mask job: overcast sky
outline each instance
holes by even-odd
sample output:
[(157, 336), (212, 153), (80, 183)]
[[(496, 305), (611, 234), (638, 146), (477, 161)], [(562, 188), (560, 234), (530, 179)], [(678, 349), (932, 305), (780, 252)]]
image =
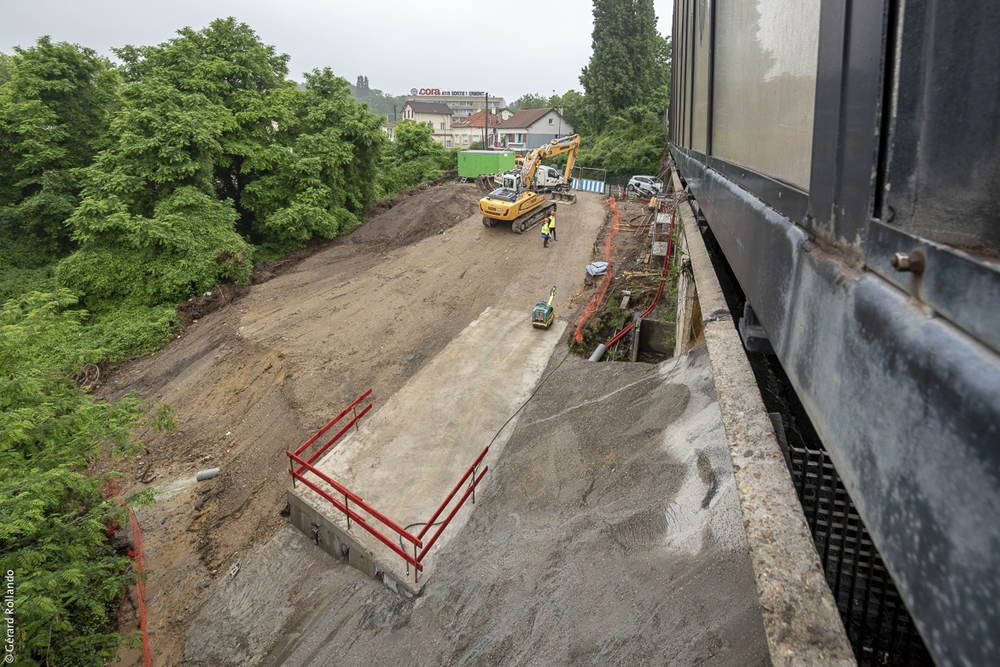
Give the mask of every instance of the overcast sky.
[[(158, 3), (117, 0), (0, 0), (0, 52), (12, 53), (14, 46), (30, 47), (41, 35), (91, 48), (111, 57), (111, 46), (159, 44), (173, 37), (177, 29), (188, 26), (199, 30), (216, 18), (231, 16), (251, 26), (263, 42), (290, 56), (290, 78), (301, 81), (303, 72), (326, 66), (353, 84), (359, 74), (369, 77), (370, 86), (398, 96), (414, 88), (437, 88), (442, 90), (485, 91), (511, 102), (525, 93), (561, 94), (572, 88), (582, 91), (578, 77), (591, 55), (592, 2), (509, 0), (502, 2), (411, 2), (375, 0), (287, 0), (281, 3), (258, 0), (170, 0)], [(669, 34), (674, 0), (654, 0), (660, 34)]]

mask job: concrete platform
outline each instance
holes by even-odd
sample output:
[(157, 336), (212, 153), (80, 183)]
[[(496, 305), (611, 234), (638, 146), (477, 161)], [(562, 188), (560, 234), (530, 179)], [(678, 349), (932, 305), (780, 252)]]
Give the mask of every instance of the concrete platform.
[[(316, 467), (363, 498), (366, 503), (414, 534), (420, 530), (485, 446), (534, 391), (567, 323), (557, 320), (548, 332), (532, 328), (528, 313), (488, 308), (419, 372), (378, 411), (360, 422), (360, 428), (340, 442), (319, 461)], [(289, 492), (292, 524), (311, 538), (316, 524), (320, 547), (337, 558), (346, 557), (351, 565), (407, 595), (418, 594), (434, 569), (435, 557), (466, 522), (472, 509), (471, 500), (456, 516), (423, 561), (424, 569), (415, 585), (412, 569), (398, 556), (354, 522), (349, 530), (344, 515), (311, 489), (300, 484)], [(492, 467), (512, 431), (516, 418), (494, 442), (483, 463)], [(399, 543), (397, 534), (373, 520), (387, 538)], [(436, 529), (432, 527), (424, 537), (425, 545)], [(490, 484), (489, 472), (482, 484)]]

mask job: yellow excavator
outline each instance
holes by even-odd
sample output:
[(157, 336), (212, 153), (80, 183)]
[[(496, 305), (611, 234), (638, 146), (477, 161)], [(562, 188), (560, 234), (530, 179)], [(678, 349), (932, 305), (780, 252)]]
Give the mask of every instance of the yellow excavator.
[[(543, 221), (556, 207), (555, 203), (546, 204), (545, 192), (568, 190), (571, 179), (571, 174), (579, 146), (579, 134), (556, 139), (530, 152), (526, 157), (522, 168), (503, 173), (501, 185), (479, 201), (484, 226), (493, 227), (501, 223), (509, 223), (513, 232), (522, 233)], [(563, 178), (548, 176), (536, 183), (535, 179), (541, 160), (569, 152)], [(550, 168), (546, 168), (547, 175)]]

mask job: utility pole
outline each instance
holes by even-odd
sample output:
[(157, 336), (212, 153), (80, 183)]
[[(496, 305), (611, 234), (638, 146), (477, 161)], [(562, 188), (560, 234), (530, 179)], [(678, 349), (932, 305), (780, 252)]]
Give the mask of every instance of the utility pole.
[(484, 106), (484, 124), (483, 141), (483, 145), (484, 151), (487, 147), (486, 139), (487, 135), (487, 128), (489, 113), (488, 101), (489, 95), (486, 91)]

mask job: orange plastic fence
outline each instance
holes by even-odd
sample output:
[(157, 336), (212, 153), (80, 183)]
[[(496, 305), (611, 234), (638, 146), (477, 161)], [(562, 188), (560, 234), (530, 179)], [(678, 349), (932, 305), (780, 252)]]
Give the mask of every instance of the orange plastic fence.
[[(144, 667), (153, 667), (146, 617), (145, 594), (144, 581), (142, 575), (145, 570), (145, 564), (141, 529), (133, 509), (129, 507), (129, 516), (133, 530), (133, 546), (128, 548), (128, 555), (133, 561), (133, 568), (136, 573), (136, 582), (137, 604), (139, 611), (141, 638)], [(110, 481), (105, 484), (104, 490), (106, 497), (115, 498), (120, 505), (124, 504), (119, 487), (115, 481)], [(117, 518), (106, 532), (110, 537), (118, 528)], [(128, 592), (127, 588), (119, 608), (119, 614)]]
[(600, 286), (586, 307), (574, 334), (574, 340), (579, 344), (583, 343), (582, 329), (587, 320), (598, 311), (611, 281), (611, 268), (610, 264), (611, 254), (611, 244), (614, 237), (619, 233), (620, 225), (620, 218), (617, 200), (612, 197), (607, 203), (613, 214), (613, 222), (606, 243), (605, 260), (609, 265)]

